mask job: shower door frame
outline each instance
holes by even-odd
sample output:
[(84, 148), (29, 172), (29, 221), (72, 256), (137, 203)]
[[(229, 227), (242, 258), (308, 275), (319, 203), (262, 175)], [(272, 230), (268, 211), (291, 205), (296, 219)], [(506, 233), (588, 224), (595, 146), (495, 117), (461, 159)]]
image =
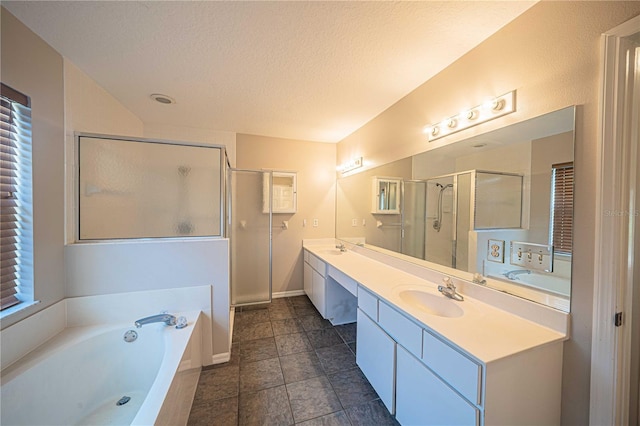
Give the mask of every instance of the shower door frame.
[(269, 191), (269, 210), (268, 229), (269, 245), (268, 264), (269, 268), (268, 279), (269, 283), (268, 296), (268, 300), (264, 300), (234, 304), (233, 301), (233, 291), (232, 287), (234, 282), (234, 270), (233, 265), (235, 254), (233, 247), (234, 243), (231, 232), (233, 215), (233, 202), (232, 172), (251, 173), (255, 173), (260, 174), (263, 178), (266, 173), (269, 177), (269, 187), (272, 188), (273, 176), (273, 171), (269, 170), (244, 169), (238, 168), (228, 167), (226, 175), (227, 199), (227, 209), (226, 234), (229, 239), (230, 248), (229, 283), (230, 281), (229, 294), (230, 306), (234, 307), (247, 306), (269, 303), (272, 301), (272, 253), (273, 231), (273, 216), (272, 205), (273, 191)]
[[(69, 216), (73, 218), (73, 224), (65, 219), (65, 235), (69, 236), (70, 228), (71, 228), (73, 244), (122, 241), (163, 240), (168, 240), (180, 238), (201, 239), (211, 238), (216, 239), (221, 239), (225, 237), (225, 201), (224, 196), (226, 189), (226, 184), (228, 160), (226, 145), (212, 144), (155, 138), (134, 137), (109, 134), (75, 131), (73, 143), (73, 157), (75, 164), (73, 168), (73, 185), (67, 187), (72, 198), (73, 213)], [(220, 153), (220, 203), (219, 210), (220, 230), (218, 235), (194, 236), (169, 236), (110, 238), (94, 238), (80, 239), (80, 196), (81, 192), (80, 183), (80, 141), (82, 137), (109, 140), (167, 145), (219, 149)], [(71, 207), (67, 203), (65, 207)]]

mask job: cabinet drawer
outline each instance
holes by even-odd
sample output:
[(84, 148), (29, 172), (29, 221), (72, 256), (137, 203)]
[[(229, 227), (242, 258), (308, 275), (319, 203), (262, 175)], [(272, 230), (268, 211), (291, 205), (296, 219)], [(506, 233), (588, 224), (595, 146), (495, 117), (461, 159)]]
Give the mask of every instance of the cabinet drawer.
[(423, 354), (422, 358), (423, 362), (471, 402), (477, 404), (481, 404), (481, 366), (477, 363), (442, 341), (427, 331), (423, 331)]
[(325, 277), (326, 273), (325, 268), (325, 263), (314, 255), (310, 253), (309, 254), (309, 264), (323, 277)]
[(358, 303), (358, 307), (372, 319), (377, 322), (378, 320), (378, 299), (373, 295), (366, 290), (361, 286), (359, 286), (357, 295)]
[(310, 254), (309, 253), (307, 249), (303, 250), (303, 258), (304, 262), (310, 263), (309, 262), (309, 258)]
[(422, 328), (407, 318), (385, 303), (380, 301), (378, 311), (378, 323), (394, 340), (404, 347), (410, 352), (419, 358), (422, 356)]
[(327, 275), (331, 276), (334, 280), (348, 291), (355, 296), (357, 296), (357, 282), (345, 274), (341, 271), (335, 268), (328, 264), (327, 269)]
[(417, 359), (398, 345), (397, 350), (396, 392), (396, 418), (400, 424), (407, 425), (435, 426), (450, 425), (480, 425), (480, 410), (460, 396), (435, 375)]

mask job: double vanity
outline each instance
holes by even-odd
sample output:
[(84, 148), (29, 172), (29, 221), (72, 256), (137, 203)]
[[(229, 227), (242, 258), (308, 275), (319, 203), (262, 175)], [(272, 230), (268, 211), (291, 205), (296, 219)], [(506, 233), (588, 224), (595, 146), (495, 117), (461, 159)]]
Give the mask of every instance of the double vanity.
[(436, 271), (414, 267), (397, 260), (377, 259), (365, 249), (352, 245), (344, 250), (323, 242), (308, 240), (304, 242), (304, 289), (322, 316), (336, 325), (357, 321), (357, 363), (388, 409), (402, 425), (509, 425), (526, 424), (547, 425), (560, 424), (560, 413), (563, 341), (568, 338), (568, 315), (550, 308), (516, 298), (488, 288), (460, 280), (451, 281), (464, 298), (462, 302), (446, 297), (437, 289), (449, 277)]

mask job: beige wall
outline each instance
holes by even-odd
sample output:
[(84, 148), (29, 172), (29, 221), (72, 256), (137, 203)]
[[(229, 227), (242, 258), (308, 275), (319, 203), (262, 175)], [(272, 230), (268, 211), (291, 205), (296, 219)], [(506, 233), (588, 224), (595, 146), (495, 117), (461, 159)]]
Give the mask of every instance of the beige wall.
[(66, 223), (66, 240), (69, 244), (77, 239), (77, 216), (76, 201), (77, 197), (76, 168), (75, 132), (95, 133), (113, 135), (137, 137), (143, 137), (143, 125), (142, 121), (70, 61), (65, 58), (64, 63), (65, 119), (66, 137), (65, 147), (66, 171), (66, 206), (67, 210)]
[(64, 264), (64, 195), (65, 189), (64, 172), (64, 111), (63, 58), (40, 38), (4, 9), (1, 9), (1, 78), (3, 83), (31, 97), (32, 113), (33, 224), (34, 246), (34, 297), (42, 303), (15, 314), (9, 319), (4, 319), (1, 324), (5, 327), (64, 298), (65, 275)]
[[(335, 202), (336, 148), (335, 144), (329, 144), (267, 137), (243, 134), (238, 134), (236, 139), (237, 159), (237, 167), (244, 169), (267, 169), (297, 172), (297, 212), (293, 214), (274, 214), (273, 219), (274, 227), (283, 220), (289, 220), (289, 230), (274, 229), (272, 248), (272, 289), (274, 293), (297, 290), (301, 290), (303, 286), (302, 239), (333, 237), (335, 230)], [(318, 219), (318, 227), (312, 227), (313, 219)], [(307, 226), (303, 227), (303, 219), (307, 219)]]
[(600, 34), (640, 13), (640, 2), (540, 2), (439, 74), (418, 88), (360, 129), (338, 144), (338, 164), (358, 154), (375, 165), (392, 161), (426, 150), (426, 142), (422, 130), (424, 126), (453, 114), (468, 106), (481, 104), (486, 97), (517, 90), (517, 112), (442, 139), (439, 144), (452, 142), (571, 105), (580, 105), (577, 111), (575, 165), (576, 170), (575, 241), (572, 296), (572, 339), (564, 346), (562, 424), (588, 425), (589, 409), (591, 335), (592, 322), (595, 203), (597, 144)]
[(152, 123), (145, 123), (144, 130), (144, 134), (145, 138), (163, 139), (213, 145), (224, 145), (226, 149), (229, 162), (233, 168), (236, 162), (236, 133), (232, 132), (180, 126)]

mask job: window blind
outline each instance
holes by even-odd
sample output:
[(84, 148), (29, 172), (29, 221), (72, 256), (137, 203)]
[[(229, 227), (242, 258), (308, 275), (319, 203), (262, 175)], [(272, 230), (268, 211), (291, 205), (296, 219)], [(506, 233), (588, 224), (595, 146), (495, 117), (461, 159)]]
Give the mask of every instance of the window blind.
[(554, 252), (562, 254), (571, 254), (572, 250), (573, 230), (573, 214), (574, 174), (573, 162), (552, 165), (553, 181), (553, 187), (552, 230), (551, 235), (554, 248)]
[(0, 159), (0, 228), (1, 254), (0, 267), (1, 271), (0, 292), (0, 311), (18, 304), (22, 301), (32, 300), (32, 232), (31, 207), (32, 203), (31, 176), (31, 119), (29, 98), (1, 83), (0, 110), (0, 140), (1, 144)]

